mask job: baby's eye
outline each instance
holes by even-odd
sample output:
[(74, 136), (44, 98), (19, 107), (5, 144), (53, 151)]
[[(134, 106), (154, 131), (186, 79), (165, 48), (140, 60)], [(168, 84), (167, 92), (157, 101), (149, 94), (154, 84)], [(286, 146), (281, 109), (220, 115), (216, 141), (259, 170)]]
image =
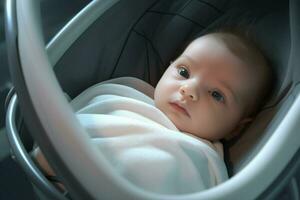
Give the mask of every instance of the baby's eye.
[(179, 68), (178, 66), (178, 73), (183, 77), (187, 79), (189, 78), (189, 72), (188, 71), (184, 66), (180, 66)]
[(210, 93), (214, 100), (218, 101), (219, 102), (224, 102), (225, 100), (224, 96), (219, 92), (217, 91), (210, 91)]

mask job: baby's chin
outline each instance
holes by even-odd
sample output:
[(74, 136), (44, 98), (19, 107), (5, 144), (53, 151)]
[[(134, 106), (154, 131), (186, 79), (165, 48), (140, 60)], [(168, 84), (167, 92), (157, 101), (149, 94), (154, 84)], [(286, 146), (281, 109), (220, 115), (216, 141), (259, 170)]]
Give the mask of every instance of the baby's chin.
[(198, 137), (199, 133), (197, 133), (189, 128), (188, 126), (182, 123), (179, 123), (175, 121), (177, 120), (172, 120), (171, 118), (171, 120), (173, 123), (177, 128), (180, 132), (189, 133), (187, 134), (193, 135)]
[(182, 133), (186, 133), (194, 137), (204, 139), (210, 141), (216, 141), (220, 139), (218, 138), (211, 137), (214, 135), (212, 134), (208, 134), (207, 132), (205, 133), (197, 131), (190, 129), (190, 127), (186, 126), (176, 126), (176, 123), (175, 125), (179, 131), (184, 132)]

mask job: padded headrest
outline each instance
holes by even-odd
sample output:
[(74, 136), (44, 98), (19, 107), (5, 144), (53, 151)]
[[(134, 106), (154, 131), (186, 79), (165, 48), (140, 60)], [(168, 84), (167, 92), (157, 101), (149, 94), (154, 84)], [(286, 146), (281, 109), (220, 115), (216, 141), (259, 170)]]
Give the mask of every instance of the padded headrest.
[(269, 106), (273, 105), (281, 99), (286, 93), (290, 87), (292, 81), (289, 75), (289, 65), (288, 65), (290, 53), (291, 45), (290, 31), (289, 20), (288, 8), (281, 8), (281, 9), (267, 15), (260, 20), (258, 22), (254, 27), (254, 31), (260, 45), (264, 53), (269, 60), (271, 65), (274, 72), (275, 79), (273, 85), (274, 89), (274, 93), (268, 105)]

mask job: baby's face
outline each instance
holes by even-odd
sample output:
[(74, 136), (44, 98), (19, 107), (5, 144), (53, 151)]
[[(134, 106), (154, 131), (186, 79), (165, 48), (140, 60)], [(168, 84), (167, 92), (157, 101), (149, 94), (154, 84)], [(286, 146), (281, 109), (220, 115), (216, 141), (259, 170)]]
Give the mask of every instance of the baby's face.
[(223, 43), (212, 36), (205, 36), (196, 40), (190, 44), (180, 57), (175, 60), (167, 69), (157, 85), (154, 96), (155, 104), (162, 112), (166, 114), (179, 130), (210, 140), (215, 140), (220, 139), (231, 133), (234, 129), (244, 118), (249, 99), (252, 99), (251, 95), (253, 80), (251, 80), (252, 73), (243, 61), (229, 51)]

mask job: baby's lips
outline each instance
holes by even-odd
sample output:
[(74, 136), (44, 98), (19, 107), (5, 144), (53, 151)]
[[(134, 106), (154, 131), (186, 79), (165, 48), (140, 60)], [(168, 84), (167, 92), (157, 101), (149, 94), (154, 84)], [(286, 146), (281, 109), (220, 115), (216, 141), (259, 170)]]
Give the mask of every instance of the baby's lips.
[(190, 116), (184, 104), (183, 104), (179, 102), (175, 102), (177, 101), (173, 102), (170, 103), (173, 108), (180, 112), (181, 112), (189, 117), (190, 117)]

